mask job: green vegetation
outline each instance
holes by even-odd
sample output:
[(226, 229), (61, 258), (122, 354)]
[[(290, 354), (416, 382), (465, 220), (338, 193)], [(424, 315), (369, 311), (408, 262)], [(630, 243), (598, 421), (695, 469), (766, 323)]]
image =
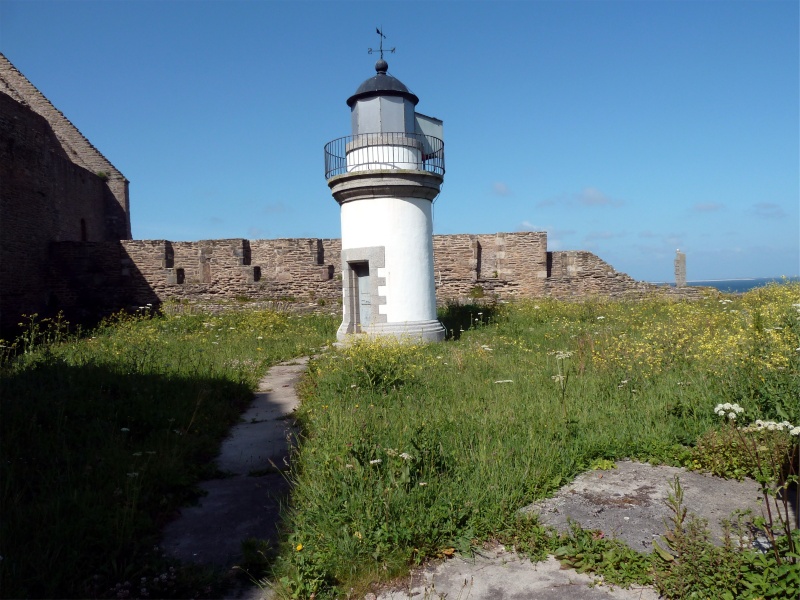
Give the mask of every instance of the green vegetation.
[[(498, 538), (535, 554), (557, 550), (562, 561), (607, 573), (623, 564), (639, 565), (619, 574), (617, 582), (652, 581), (651, 559), (636, 559), (608, 540), (593, 540), (577, 533), (567, 541), (520, 517), (518, 509), (547, 495), (597, 461), (626, 458), (717, 470), (727, 457), (724, 446), (694, 445), (712, 435), (729, 438), (738, 432), (715, 413), (716, 404), (738, 402), (747, 409), (738, 422), (748, 423), (758, 418), (800, 422), (800, 351), (800, 285), (782, 285), (754, 291), (740, 298), (715, 297), (696, 302), (678, 302), (655, 298), (633, 303), (593, 301), (570, 303), (542, 300), (497, 307), (454, 307), (442, 317), (456, 341), (427, 347), (365, 341), (313, 361), (303, 387), (302, 444), (290, 474), (295, 487), (288, 516), (290, 532), (275, 571), (287, 594), (299, 597), (336, 595), (353, 588), (358, 595), (370, 581), (393, 576), (426, 557), (442, 555), (453, 548), (464, 551), (483, 540)], [(786, 431), (777, 455), (795, 454), (797, 437)], [(796, 552), (786, 545), (788, 570), (797, 571)]]
[(310, 352), (331, 340), (335, 324), (330, 317), (298, 317), (266, 312), (239, 312), (219, 316), (201, 315), (151, 316), (146, 313), (135, 317), (118, 316), (82, 338), (68, 336), (62, 323), (42, 322), (30, 317), (25, 335), (13, 345), (3, 342), (0, 438), (2, 473), (0, 536), (0, 585), (4, 597), (104, 597), (140, 593), (140, 577), (146, 577), (152, 597), (218, 597), (219, 578), (203, 571), (193, 572), (167, 563), (156, 548), (159, 531), (181, 505), (192, 499), (198, 479), (214, 476), (210, 463), (227, 431), (250, 401), (254, 387), (269, 365)]
[[(286, 538), (276, 557), (262, 540), (246, 540), (244, 570), (269, 574), (287, 597), (333, 597), (363, 593), (371, 582), (399, 575), (426, 558), (468, 551), (486, 540), (497, 540), (539, 559), (549, 552), (574, 569), (602, 573), (610, 584), (655, 583), (666, 597), (794, 598), (800, 589), (799, 538), (784, 521), (773, 483), (787, 491), (796, 479), (800, 384), (800, 285), (779, 285), (736, 296), (684, 302), (653, 298), (635, 302), (586, 301), (569, 303), (545, 300), (499, 305), (449, 307), (441, 316), (451, 340), (426, 346), (364, 340), (313, 359), (302, 385), (301, 438), (288, 475), (295, 488), (286, 512)], [(151, 588), (151, 597), (211, 597), (220, 593), (209, 573), (166, 562), (154, 548), (159, 530), (179, 505), (190, 499), (222, 437), (250, 399), (254, 385), (271, 363), (312, 352), (332, 339), (336, 318), (244, 311), (215, 316), (196, 314), (157, 316), (146, 313), (136, 317), (120, 317), (81, 337), (69, 337), (61, 324), (30, 321), (23, 337), (3, 351), (0, 444), (3, 473), (0, 547), (3, 596), (28, 597), (136, 597), (139, 577), (160, 578)], [(664, 544), (652, 555), (639, 554), (590, 530), (555, 534), (518, 510), (550, 494), (587, 468), (608, 468), (624, 457), (707, 470), (731, 477), (756, 476), (773, 510), (769, 521), (755, 521), (774, 546), (769, 553), (754, 552), (735, 518), (730, 526), (741, 542), (713, 549), (703, 524), (685, 516), (678, 481), (670, 504), (675, 515)]]

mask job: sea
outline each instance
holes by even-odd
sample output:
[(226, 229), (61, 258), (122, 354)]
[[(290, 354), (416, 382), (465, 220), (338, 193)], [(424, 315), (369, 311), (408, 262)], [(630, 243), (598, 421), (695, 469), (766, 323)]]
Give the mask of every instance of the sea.
[[(742, 293), (752, 289), (765, 286), (773, 283), (778, 284), (782, 284), (792, 282), (796, 283), (800, 281), (800, 277), (795, 276), (793, 277), (773, 277), (751, 278), (710, 280), (687, 280), (687, 286), (693, 286), (712, 287), (727, 293)], [(654, 282), (662, 285), (666, 284), (674, 286), (674, 283), (660, 282)]]

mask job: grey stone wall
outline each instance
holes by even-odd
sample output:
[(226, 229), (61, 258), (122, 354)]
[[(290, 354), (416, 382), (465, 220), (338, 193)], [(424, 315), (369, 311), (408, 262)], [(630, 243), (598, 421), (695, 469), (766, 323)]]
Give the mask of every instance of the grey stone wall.
[[(92, 243), (58, 242), (51, 244), (50, 290), (62, 310), (79, 315), (91, 310), (109, 312), (116, 309), (163, 303), (169, 300), (186, 300), (206, 304), (240, 301), (287, 301), (298, 306), (339, 306), (342, 296), (340, 240), (302, 238), (298, 239), (256, 240), (233, 239), (174, 242), (163, 240), (130, 240)], [(435, 273), (438, 301), (442, 303), (490, 297), (502, 299), (546, 297), (575, 298), (590, 296), (609, 297), (634, 297), (657, 293), (697, 298), (701, 292), (694, 288), (665, 288), (638, 281), (619, 271), (592, 253), (583, 251), (546, 252), (546, 232), (523, 232), (486, 235), (434, 235)]]

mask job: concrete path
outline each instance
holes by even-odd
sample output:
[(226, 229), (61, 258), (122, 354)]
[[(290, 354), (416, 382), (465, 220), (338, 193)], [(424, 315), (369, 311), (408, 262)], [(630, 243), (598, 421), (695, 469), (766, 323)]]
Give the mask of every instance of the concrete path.
[(500, 546), (468, 560), (458, 557), (417, 570), (407, 580), (377, 596), (369, 593), (365, 600), (398, 600), (412, 598), (416, 600), (466, 599), (479, 600), (562, 600), (568, 599), (583, 600), (656, 600), (660, 597), (651, 587), (624, 589), (594, 585), (594, 577), (569, 569), (563, 570), (557, 560), (551, 556), (546, 561), (534, 563)]
[(292, 432), (292, 420), (287, 418), (298, 405), (295, 385), (305, 370), (308, 358), (300, 358), (272, 367), (261, 381), (252, 405), (242, 416), (241, 422), (233, 427), (216, 460), (218, 468), (228, 476), (199, 484), (206, 493), (196, 505), (182, 509), (180, 517), (168, 525), (164, 532), (162, 546), (167, 553), (183, 561), (231, 568), (241, 560), (241, 541), (251, 537), (277, 541), (280, 502), (288, 495), (289, 485), (280, 471), (287, 468), (289, 455), (288, 439)]

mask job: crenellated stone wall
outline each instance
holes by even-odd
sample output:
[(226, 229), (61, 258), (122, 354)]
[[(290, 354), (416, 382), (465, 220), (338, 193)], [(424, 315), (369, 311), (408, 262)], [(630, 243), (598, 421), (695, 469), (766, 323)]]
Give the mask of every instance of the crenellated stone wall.
[[(330, 306), (339, 305), (342, 295), (341, 240), (309, 238), (264, 240), (236, 239), (172, 242), (164, 240), (125, 240), (117, 242), (54, 242), (48, 260), (51, 302), (66, 312), (78, 316), (176, 300), (211, 304), (242, 300), (260, 301), (275, 300)], [(489, 297), (504, 299), (545, 297), (572, 298), (591, 296), (613, 297), (642, 295), (655, 292), (693, 297), (701, 293), (694, 288), (683, 288), (679, 291), (637, 281), (612, 267), (592, 253), (583, 251), (547, 252), (547, 234), (542, 231), (485, 235), (434, 235), (435, 275), (439, 303)]]

